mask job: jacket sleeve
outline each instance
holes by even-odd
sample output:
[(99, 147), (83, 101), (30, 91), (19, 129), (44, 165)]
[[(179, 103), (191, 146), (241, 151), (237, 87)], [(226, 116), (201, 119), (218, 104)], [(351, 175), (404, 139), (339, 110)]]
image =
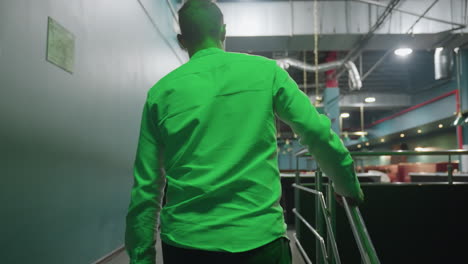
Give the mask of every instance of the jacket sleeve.
[(162, 153), (160, 141), (158, 140), (156, 124), (153, 117), (150, 104), (147, 102), (144, 107), (136, 158), (134, 165), (134, 183), (131, 192), (131, 199), (126, 220), (125, 244), (127, 252), (130, 258), (130, 264), (154, 264), (156, 253), (155, 249), (157, 224), (158, 218), (161, 208), (161, 203), (165, 181), (162, 163)]
[(279, 118), (290, 126), (301, 138), (300, 143), (308, 147), (309, 152), (313, 155), (325, 174), (333, 180), (336, 192), (340, 195), (362, 201), (364, 197), (358, 180), (355, 173), (353, 160), (348, 151), (340, 139), (331, 129), (331, 123), (328, 117), (319, 113), (311, 103), (309, 98), (300, 90), (295, 82), (286, 71), (275, 65), (275, 74), (273, 94), (273, 102), (275, 111)]

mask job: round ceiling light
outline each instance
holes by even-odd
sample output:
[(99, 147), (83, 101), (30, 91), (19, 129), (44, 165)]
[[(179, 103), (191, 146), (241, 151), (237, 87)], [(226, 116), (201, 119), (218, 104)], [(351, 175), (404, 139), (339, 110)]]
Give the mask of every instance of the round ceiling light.
[(350, 116), (350, 114), (345, 112), (343, 113), (341, 113), (340, 117), (343, 118), (349, 118)]
[(399, 48), (394, 51), (394, 54), (398, 56), (405, 57), (411, 54), (414, 51), (410, 48)]
[(376, 98), (374, 97), (366, 97), (365, 100), (366, 103), (372, 103), (376, 101)]

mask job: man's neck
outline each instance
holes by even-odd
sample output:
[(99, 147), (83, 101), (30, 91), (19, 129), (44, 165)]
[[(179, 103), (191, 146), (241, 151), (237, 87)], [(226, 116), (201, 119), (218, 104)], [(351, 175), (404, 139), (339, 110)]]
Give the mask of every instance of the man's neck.
[(190, 49), (188, 49), (189, 57), (191, 57), (198, 51), (210, 48), (216, 48), (223, 49), (224, 51), (224, 46), (222, 42), (221, 41), (205, 40), (205, 41), (198, 45), (197, 45)]

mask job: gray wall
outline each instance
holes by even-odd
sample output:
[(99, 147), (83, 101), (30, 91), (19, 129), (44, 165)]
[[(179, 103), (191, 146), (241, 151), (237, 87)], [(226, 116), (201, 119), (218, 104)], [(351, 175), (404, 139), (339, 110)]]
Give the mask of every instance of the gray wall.
[[(1, 0), (0, 5), (0, 198), (1, 205), (0, 228), (0, 263), (19, 263), (90, 263), (123, 244), (124, 222), (132, 180), (132, 166), (135, 153), (142, 107), (148, 90), (159, 79), (186, 60), (175, 41), (175, 22), (165, 1), (155, 0), (140, 1), (134, 0), (83, 0), (69, 1)], [(75, 72), (71, 74), (45, 61), (47, 22), (49, 15), (76, 35)]]

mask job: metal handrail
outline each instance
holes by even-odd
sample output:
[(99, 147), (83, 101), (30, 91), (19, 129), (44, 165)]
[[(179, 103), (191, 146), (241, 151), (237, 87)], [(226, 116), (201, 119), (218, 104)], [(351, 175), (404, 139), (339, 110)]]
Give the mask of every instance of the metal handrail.
[(297, 237), (297, 234), (295, 233), (294, 232), (293, 237), (295, 242), (297, 246), (303, 257), (307, 263), (308, 264), (313, 264), (312, 262), (306, 253), (302, 245)]
[(326, 252), (326, 249), (325, 242), (322, 236), (318, 233), (316, 229), (311, 226), (300, 213), (299, 214), (295, 208), (292, 210), (296, 217), (301, 220), (306, 227), (315, 235), (320, 244), (323, 255), (323, 261), (328, 264), (328, 256)]
[[(293, 184), (292, 187), (310, 193), (317, 195), (320, 201), (322, 212), (325, 218), (326, 225), (328, 237), (330, 240), (332, 250), (335, 260), (337, 264), (342, 264), (339, 256), (338, 249), (333, 230), (332, 224), (330, 218), (330, 214), (327, 210), (325, 199), (323, 193), (297, 184)], [(316, 236), (322, 244), (323, 239), (316, 230), (311, 227), (309, 223), (303, 223), (308, 227), (313, 229), (312, 231)], [(325, 247), (322, 247), (322, 251), (324, 255), (325, 262), (328, 263), (326, 259), (328, 258)], [(300, 215), (294, 207), (293, 212), (297, 216), (304, 222), (305, 220)], [(324, 241), (323, 244), (324, 246)]]
[[(324, 196), (322, 192), (302, 186), (296, 183), (291, 186), (297, 190), (301, 190), (318, 196), (318, 201), (316, 209), (316, 223), (319, 228), (322, 223), (317, 216), (322, 212), (324, 216), (327, 230), (328, 240), (330, 242), (334, 259), (332, 259), (328, 256), (324, 239), (321, 235), (320, 232), (310, 225), (300, 213), (295, 208), (292, 210), (296, 217), (298, 219), (312, 232), (317, 239), (320, 245), (317, 249), (317, 263), (323, 263), (328, 264), (330, 259), (333, 263), (334, 260), (336, 264), (341, 264), (340, 256), (339, 255), (332, 224), (330, 218), (330, 213), (327, 208)], [(380, 264), (379, 260), (358, 208), (349, 206), (347, 200), (343, 197), (343, 203), (355, 238), (364, 264)], [(300, 249), (304, 258), (307, 263), (311, 263), (310, 260), (296, 236), (294, 233), (296, 243)], [(317, 177), (321, 177), (320, 172), (319, 171)], [(334, 191), (331, 187), (328, 191)], [(299, 178), (298, 173), (295, 178)], [(321, 251), (322, 256), (320, 256), (319, 251)], [(328, 185), (331, 186), (331, 180)], [(321, 206), (321, 210), (317, 208)]]
[[(316, 246), (316, 261), (318, 264), (323, 263), (329, 264), (329, 259), (324, 240), (320, 233), (323, 232), (323, 218), (319, 217), (322, 210), (325, 221), (328, 241), (328, 243), (331, 247), (334, 258), (330, 260), (332, 263), (341, 264), (333, 229), (334, 229), (334, 222), (332, 223), (330, 219), (332, 214), (334, 205), (331, 200), (333, 199), (329, 192), (334, 192), (333, 189), (331, 179), (329, 179), (328, 188), (328, 201), (330, 205), (330, 211), (327, 211), (327, 208), (324, 196), (322, 192), (322, 174), (318, 167), (315, 174), (316, 182), (316, 189), (311, 189), (300, 185), (300, 176), (298, 168), (299, 162), (299, 156), (297, 156), (296, 165), (297, 167), (295, 184), (292, 185), (294, 189), (305, 191), (316, 195), (319, 197), (316, 201), (316, 222), (317, 230), (313, 228), (295, 208), (293, 210), (297, 220), (298, 219), (308, 228), (313, 232), (319, 242)], [(343, 198), (346, 212), (363, 260), (363, 264), (380, 264), (374, 247), (373, 246), (361, 215), (357, 207), (349, 207), (349, 206), (345, 198)], [(298, 190), (295, 193), (295, 201), (298, 208), (300, 204), (299, 201)], [(303, 251), (303, 255), (306, 260), (311, 261)], [(319, 207), (323, 208), (320, 210)], [(302, 247), (299, 243), (298, 245)]]
[(353, 233), (361, 255), (364, 264), (380, 264), (377, 254), (370, 237), (368, 233), (363, 219), (357, 206), (349, 206), (346, 198), (342, 197), (342, 201), (347, 215), (350, 223), (351, 228)]
[[(296, 209), (293, 209), (294, 214), (316, 235), (320, 242), (320, 247), (317, 248), (317, 262), (320, 263), (321, 259), (318, 250), (321, 249), (323, 256), (323, 260), (327, 263), (327, 253), (324, 245), (324, 241), (319, 231), (323, 223), (320, 217), (320, 206), (325, 217), (329, 241), (331, 244), (333, 254), (337, 263), (340, 263), (338, 251), (333, 231), (334, 227), (330, 220), (330, 211), (333, 210), (333, 205), (329, 206), (331, 210), (327, 212), (325, 199), (322, 191), (322, 176), (321, 171), (317, 167), (316, 176), (316, 190), (304, 187), (300, 185), (299, 163), (299, 157), (311, 157), (306, 148), (296, 152), (296, 183), (292, 186), (299, 190), (305, 191), (317, 195), (319, 200), (316, 204), (316, 217), (317, 231), (300, 215)], [(380, 264), (377, 254), (366, 228), (364, 221), (358, 207), (349, 205), (347, 201), (343, 196), (343, 204), (361, 255), (364, 264)], [(351, 156), (419, 156), (428, 155), (432, 156), (441, 155), (448, 155), (448, 183), (453, 184), (453, 171), (451, 163), (451, 155), (468, 155), (468, 150), (462, 149), (456, 149), (454, 150), (426, 151), (411, 151), (401, 150), (397, 151), (361, 152), (350, 152)], [(309, 264), (310, 260), (305, 253), (296, 236), (296, 241), (302, 249), (302, 253)], [(332, 192), (331, 180), (329, 180), (329, 191)], [(299, 206), (298, 194), (296, 196), (296, 205)], [(329, 202), (331, 204), (331, 197), (329, 192)]]
[[(376, 152), (372, 151), (354, 152), (350, 152), (351, 156), (397, 156), (401, 155), (408, 156), (429, 155), (434, 156), (464, 155), (468, 155), (468, 150), (464, 149), (456, 149), (452, 150), (429, 151), (408, 151), (404, 150), (390, 151), (382, 151)], [(304, 148), (294, 154), (298, 157), (311, 157), (311, 155), (306, 148)]]
[[(325, 247), (323, 238), (320, 234), (323, 224), (320, 216), (320, 206), (325, 219), (329, 241), (331, 245), (333, 254), (337, 263), (340, 263), (338, 251), (333, 231), (334, 225), (330, 220), (330, 212), (327, 213), (325, 199), (322, 192), (322, 176), (321, 171), (317, 167), (316, 176), (316, 190), (307, 188), (300, 185), (299, 162), (299, 157), (311, 157), (306, 148), (296, 153), (296, 183), (292, 186), (299, 190), (306, 191), (317, 195), (319, 200), (316, 204), (316, 219), (317, 231), (309, 224), (305, 220), (295, 208), (293, 211), (297, 218), (301, 220), (308, 228), (312, 230), (320, 242), (320, 247), (316, 247), (317, 253), (317, 263), (321, 263), (320, 252), (321, 250), (324, 262), (328, 264), (328, 256)], [(360, 252), (364, 264), (380, 264), (377, 254), (366, 228), (364, 221), (358, 207), (349, 205), (346, 199), (342, 197), (344, 207)], [(447, 155), (449, 164), (448, 167), (448, 180), (449, 184), (453, 184), (453, 169), (451, 163), (451, 155), (468, 155), (468, 150), (460, 149), (454, 150), (426, 151), (411, 151), (401, 150), (397, 151), (361, 152), (350, 152), (351, 156), (400, 156)], [(310, 263), (310, 260), (303, 249), (301, 252), (308, 263)], [(332, 192), (331, 180), (329, 180), (329, 191)], [(299, 206), (298, 194), (296, 196), (296, 205)], [(329, 192), (329, 202), (330, 204), (332, 199)], [(296, 236), (296, 243), (300, 243)], [(334, 209), (332, 204), (330, 210)]]

